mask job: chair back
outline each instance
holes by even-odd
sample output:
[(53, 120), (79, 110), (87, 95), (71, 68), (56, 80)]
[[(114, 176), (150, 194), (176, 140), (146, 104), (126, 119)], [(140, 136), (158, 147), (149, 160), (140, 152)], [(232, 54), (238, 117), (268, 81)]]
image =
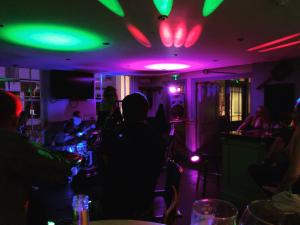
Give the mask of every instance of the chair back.
[(174, 222), (176, 218), (177, 214), (178, 198), (178, 194), (176, 189), (174, 185), (172, 185), (172, 191), (173, 195), (171, 203), (169, 207), (165, 210), (164, 214), (163, 223), (168, 225), (172, 225)]
[(165, 193), (165, 198), (167, 206), (168, 207), (170, 206), (172, 201), (173, 195), (173, 187), (175, 188), (177, 193), (179, 193), (179, 189), (180, 185), (181, 175), (183, 172), (183, 168), (173, 160), (168, 160), (167, 164), (166, 173)]
[(168, 138), (166, 150), (166, 155), (165, 157), (167, 160), (175, 158), (174, 157), (174, 152), (175, 136), (175, 128), (173, 123), (171, 126), (171, 127)]

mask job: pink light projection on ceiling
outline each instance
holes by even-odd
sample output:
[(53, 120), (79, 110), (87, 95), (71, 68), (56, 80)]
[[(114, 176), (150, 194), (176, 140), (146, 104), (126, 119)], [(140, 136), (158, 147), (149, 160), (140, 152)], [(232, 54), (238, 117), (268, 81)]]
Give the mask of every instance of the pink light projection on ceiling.
[[(246, 50), (250, 52), (253, 51), (258, 50), (259, 53), (271, 51), (279, 49), (284, 48), (295, 45), (300, 44), (300, 40), (290, 42), (286, 43), (282, 43), (292, 39), (293, 39), (300, 36), (300, 33), (296, 33), (296, 34), (289, 35), (266, 43), (255, 46), (251, 48), (250, 48)], [(271, 47), (272, 46), (274, 47)], [(270, 48), (267, 48), (268, 47)]]
[(176, 26), (171, 27), (171, 26), (168, 22), (164, 21), (160, 23), (159, 30), (160, 37), (162, 42), (164, 46), (168, 47), (172, 47), (174, 44), (174, 47), (178, 48), (183, 46), (186, 48), (188, 48), (192, 46), (197, 42), (201, 35), (203, 28), (201, 24), (199, 24), (195, 25), (188, 33), (186, 24), (183, 22), (178, 23)]
[(170, 26), (167, 22), (164, 21), (160, 23), (159, 31), (161, 39), (162, 42), (164, 46), (169, 47), (171, 47), (173, 44), (173, 34), (172, 30)]
[(160, 59), (158, 59), (153, 60), (144, 60), (128, 61), (125, 63), (123, 63), (122, 67), (133, 70), (155, 71), (178, 71), (176, 70), (186, 71), (190, 69), (191, 68), (195, 69), (200, 68), (202, 68), (202, 65), (198, 62), (191, 61), (187, 60), (180, 60)]
[(188, 48), (195, 44), (199, 38), (202, 32), (202, 27), (199, 23), (198, 25), (196, 25), (192, 28), (187, 37), (184, 45), (187, 49)]
[(183, 45), (184, 45), (186, 37), (187, 31), (186, 24), (184, 23), (179, 23), (176, 28), (174, 34), (174, 47), (176, 47), (177, 48), (182, 46)]
[(135, 26), (131, 24), (128, 24), (127, 27), (128, 30), (133, 37), (142, 45), (148, 48), (152, 48), (150, 47), (152, 46), (148, 38)]

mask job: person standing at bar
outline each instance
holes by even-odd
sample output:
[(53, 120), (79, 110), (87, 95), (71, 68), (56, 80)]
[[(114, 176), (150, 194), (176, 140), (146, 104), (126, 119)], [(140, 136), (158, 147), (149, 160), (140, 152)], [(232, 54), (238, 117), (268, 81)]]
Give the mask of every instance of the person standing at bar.
[(262, 130), (270, 127), (270, 122), (271, 124), (269, 112), (266, 107), (265, 107), (261, 105), (261, 106), (258, 107), (255, 113), (255, 115), (249, 115), (244, 121), (237, 129), (237, 131), (250, 130), (257, 130), (255, 129)]
[(26, 225), (26, 213), (28, 206), (29, 200), (28, 198), (32, 183), (37, 181), (41, 182), (62, 183), (67, 182), (68, 177), (70, 174), (70, 166), (62, 159), (52, 154), (45, 150), (39, 149), (33, 145), (24, 137), (17, 133), (18, 120), (22, 109), (22, 105), (20, 99), (12, 93), (0, 90), (0, 141), (1, 145), (0, 152), (0, 193), (1, 197), (0, 212), (0, 225)]

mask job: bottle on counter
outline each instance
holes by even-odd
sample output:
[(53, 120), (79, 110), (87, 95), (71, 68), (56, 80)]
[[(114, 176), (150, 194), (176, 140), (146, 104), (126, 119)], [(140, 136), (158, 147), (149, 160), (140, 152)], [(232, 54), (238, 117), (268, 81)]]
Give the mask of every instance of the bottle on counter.
[(89, 225), (89, 197), (86, 195), (77, 195), (73, 196), (72, 207), (73, 205), (73, 225)]

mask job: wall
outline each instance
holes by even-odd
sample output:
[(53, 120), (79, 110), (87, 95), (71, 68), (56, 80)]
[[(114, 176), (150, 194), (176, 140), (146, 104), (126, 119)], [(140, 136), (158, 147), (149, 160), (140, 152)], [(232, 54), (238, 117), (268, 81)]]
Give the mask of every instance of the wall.
[[(270, 71), (279, 63), (277, 62), (271, 62), (267, 63), (263, 63), (255, 64), (253, 66), (253, 72), (251, 78), (251, 93), (250, 91), (251, 99), (251, 113), (255, 113), (256, 110), (259, 105), (264, 105), (264, 91), (263, 89), (259, 90), (256, 89), (256, 87), (271, 76), (271, 72)], [(296, 59), (292, 59), (290, 60), (293, 66), (293, 71), (289, 77), (286, 80), (278, 82), (279, 81), (271, 81), (270, 84), (287, 83), (294, 83), (295, 85), (295, 93), (296, 97), (300, 97), (300, 58)]]
[[(244, 66), (240, 66), (214, 69), (206, 73), (202, 71), (198, 71), (186, 73), (179, 74), (179, 81), (184, 81), (185, 85), (185, 103), (186, 111), (185, 130), (185, 134), (186, 146), (189, 151), (194, 152), (197, 150), (196, 123), (196, 85), (198, 82), (213, 81), (218, 80), (233, 79), (245, 77), (249, 77), (252, 72), (252, 65), (246, 65)], [(160, 82), (171, 82), (172, 80), (170, 75), (160, 77)]]

